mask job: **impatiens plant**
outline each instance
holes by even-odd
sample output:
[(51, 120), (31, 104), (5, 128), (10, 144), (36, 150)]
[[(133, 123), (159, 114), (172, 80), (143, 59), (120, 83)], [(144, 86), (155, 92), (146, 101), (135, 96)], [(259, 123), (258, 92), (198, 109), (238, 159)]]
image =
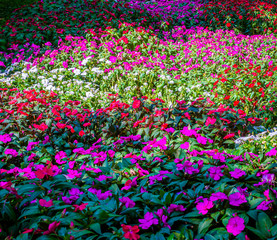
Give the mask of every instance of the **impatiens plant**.
[(179, 0), (173, 1), (107, 0), (39, 1), (16, 9), (0, 31), (0, 235), (0, 239), (61, 239), (70, 240), (77, 239), (184, 240), (277, 239), (277, 175), (276, 114), (277, 109), (276, 94), (277, 65), (276, 2), (270, 0), (260, 1), (249, 0), (229, 1)]
[[(19, 92), (15, 89), (1, 91), (0, 157), (2, 158), (1, 169), (1, 234), (3, 238), (10, 236), (42, 238), (46, 235), (56, 238), (68, 237), (96, 239), (107, 238), (146, 239), (150, 238), (199, 239), (208, 236), (216, 238), (220, 236), (242, 236), (247, 237), (263, 236), (265, 226), (271, 230), (264, 236), (274, 238), (275, 211), (277, 190), (274, 184), (276, 180), (275, 164), (249, 163), (247, 156), (239, 156), (217, 149), (220, 143), (215, 140), (214, 135), (206, 135), (205, 124), (192, 127), (191, 122), (168, 122), (167, 127), (161, 130), (161, 123), (152, 130), (148, 127), (143, 128), (144, 120), (136, 127), (132, 126), (142, 118), (152, 118), (148, 125), (155, 125), (155, 118), (161, 119), (166, 117), (166, 113), (159, 110), (160, 100), (152, 100), (152, 106), (147, 106), (143, 99), (135, 99), (131, 105), (112, 100), (110, 107), (93, 111), (79, 107), (79, 102), (71, 101), (60, 105), (57, 94), (31, 91)], [(116, 124), (116, 115), (121, 116), (124, 111), (131, 117), (135, 112), (130, 129), (126, 124), (123, 132)], [(264, 157), (275, 157), (276, 150), (272, 149)], [(105, 131), (106, 126), (115, 128), (112, 132)], [(147, 108), (148, 117), (142, 112)], [(270, 221), (270, 225), (263, 225), (265, 221)], [(108, 125), (109, 120), (114, 123)]]

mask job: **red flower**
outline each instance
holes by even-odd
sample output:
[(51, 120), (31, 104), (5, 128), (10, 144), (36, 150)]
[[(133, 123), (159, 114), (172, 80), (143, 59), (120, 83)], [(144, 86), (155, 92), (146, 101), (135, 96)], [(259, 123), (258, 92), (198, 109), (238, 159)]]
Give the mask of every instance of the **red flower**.
[(232, 24), (228, 23), (226, 25), (228, 28), (232, 26), (230, 25)]
[(124, 236), (126, 239), (135, 240), (139, 239), (141, 237), (137, 234), (139, 231), (139, 227), (137, 225), (133, 226), (122, 224), (121, 223), (122, 230), (123, 228)]
[(134, 100), (133, 105), (132, 104), (133, 108), (139, 108), (140, 106), (140, 102), (141, 104), (140, 100)]
[(163, 123), (161, 127), (161, 130), (165, 130), (167, 128), (168, 124), (167, 123)]
[(239, 101), (234, 101), (234, 106), (237, 106), (239, 103)]
[(84, 132), (82, 129), (79, 133), (79, 134), (81, 137), (86, 134)]
[(230, 98), (230, 96), (228, 95), (224, 97), (225, 100), (229, 100)]
[(73, 207), (75, 207), (74, 213), (75, 211), (76, 213), (79, 209), (81, 211), (85, 209), (88, 204), (89, 203), (83, 203), (80, 205), (73, 205)]
[(233, 133), (231, 133), (227, 135), (222, 139), (228, 139), (234, 137), (236, 135)]
[(46, 176), (54, 176), (54, 172), (50, 169), (49, 169), (46, 167), (42, 168), (44, 169), (40, 169), (35, 172), (35, 173), (37, 177), (37, 178), (42, 179)]

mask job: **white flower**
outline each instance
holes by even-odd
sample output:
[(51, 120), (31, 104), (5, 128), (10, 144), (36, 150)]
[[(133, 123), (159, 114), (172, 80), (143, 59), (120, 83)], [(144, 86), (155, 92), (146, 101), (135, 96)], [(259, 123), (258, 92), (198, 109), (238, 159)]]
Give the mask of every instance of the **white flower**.
[(172, 80), (167, 83), (171, 84), (174, 84), (174, 81)]
[(75, 75), (80, 75), (81, 71), (78, 69), (74, 69), (74, 71), (73, 71)]
[(25, 80), (28, 76), (28, 74), (26, 73), (22, 73), (22, 79)]

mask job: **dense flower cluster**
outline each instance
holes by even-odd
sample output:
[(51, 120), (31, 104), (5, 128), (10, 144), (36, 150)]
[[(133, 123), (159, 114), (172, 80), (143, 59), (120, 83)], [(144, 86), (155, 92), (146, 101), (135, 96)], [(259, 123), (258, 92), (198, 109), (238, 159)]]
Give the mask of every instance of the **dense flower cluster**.
[[(143, 113), (142, 109), (147, 108), (148, 115), (140, 118), (145, 118), (164, 109), (153, 100), (148, 103), (143, 99), (134, 99), (133, 106), (113, 100), (108, 108), (95, 111), (81, 108), (79, 101), (70, 101), (60, 104), (56, 94), (32, 91), (19, 92), (15, 89), (1, 89), (0, 155), (2, 159), (1, 178), (1, 203), (3, 203), (3, 214), (10, 220), (1, 222), (2, 234), (11, 235), (10, 226), (17, 225), (16, 235), (25, 234), (60, 236), (86, 237), (91, 236), (123, 236), (128, 239), (138, 239), (152, 235), (150, 229), (154, 229), (154, 236), (173, 236), (176, 231), (184, 232), (191, 231), (187, 227), (197, 225), (201, 231), (195, 233), (198, 239), (208, 234), (216, 237), (213, 221), (221, 226), (221, 234), (240, 235), (248, 225), (248, 235), (252, 236), (253, 223), (263, 224), (258, 219), (262, 217), (270, 218), (275, 215), (277, 190), (274, 184), (276, 177), (274, 173), (274, 164), (261, 167), (249, 164), (246, 156), (238, 156), (214, 149), (215, 142), (202, 132), (205, 125), (192, 128), (179, 122), (174, 118), (168, 123), (167, 128), (133, 128), (133, 124), (140, 119), (127, 120), (133, 122), (120, 136), (107, 132), (108, 122), (124, 112), (131, 116)], [(277, 152), (274, 148), (265, 154), (269, 159), (276, 160)], [(167, 115), (163, 112), (158, 114), (152, 124), (157, 123)], [(141, 101), (137, 109), (136, 101)], [(63, 229), (71, 229), (67, 234)]]
[[(228, 1), (180, 0), (173, 1), (111, 0), (45, 0), (17, 9), (2, 29), (0, 38), (7, 42), (7, 46), (1, 45), (0, 62), (0, 239), (7, 239), (167, 239), (206, 239), (277, 239), (277, 200), (276, 176), (277, 149), (275, 133), (271, 129), (276, 126), (277, 96), (277, 54), (277, 6), (274, 0), (257, 1), (251, 0)], [(270, 133), (267, 138), (262, 137), (266, 130)]]

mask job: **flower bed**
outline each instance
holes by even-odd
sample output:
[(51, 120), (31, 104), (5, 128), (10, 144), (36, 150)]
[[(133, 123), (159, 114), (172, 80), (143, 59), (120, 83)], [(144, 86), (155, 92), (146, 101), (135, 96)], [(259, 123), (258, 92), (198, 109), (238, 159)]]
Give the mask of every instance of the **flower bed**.
[(97, 0), (53, 1), (46, 0), (18, 9), (4, 27), (0, 39), (0, 227), (0, 239), (32, 239), (157, 239), (182, 240), (277, 239), (276, 137), (272, 135), (238, 145), (239, 140), (251, 135), (263, 135), (265, 130), (276, 128), (277, 66), (276, 3), (272, 1), (193, 1), (189, 0), (167, 1), (109, 1)]
[[(107, 238), (117, 239), (123, 236), (128, 239), (146, 239), (150, 238), (173, 239), (198, 239), (209, 236), (217, 239), (220, 236), (261, 237), (276, 237), (276, 227), (274, 219), (276, 212), (275, 164), (267, 163), (276, 159), (277, 150), (273, 149), (266, 153), (262, 161), (249, 162), (249, 158), (261, 158), (248, 152), (243, 157), (226, 153), (219, 144), (207, 135), (204, 127), (196, 125), (192, 128), (177, 117), (169, 117), (170, 113), (161, 106), (158, 99), (149, 102), (142, 100), (134, 99), (132, 106), (115, 100), (105, 109), (100, 109), (94, 112), (81, 108), (79, 101), (70, 101), (60, 105), (56, 94), (31, 91), (19, 92), (15, 89), (7, 90), (3, 89), (1, 93), (0, 131), (1, 173), (2, 180), (0, 193), (2, 206), (1, 236), (37, 237), (41, 239), (45, 236), (86, 239)], [(115, 124), (118, 115), (127, 121), (122, 121), (121, 126)], [(187, 111), (179, 108), (180, 113), (186, 115)], [(168, 123), (162, 123), (166, 117)]]

